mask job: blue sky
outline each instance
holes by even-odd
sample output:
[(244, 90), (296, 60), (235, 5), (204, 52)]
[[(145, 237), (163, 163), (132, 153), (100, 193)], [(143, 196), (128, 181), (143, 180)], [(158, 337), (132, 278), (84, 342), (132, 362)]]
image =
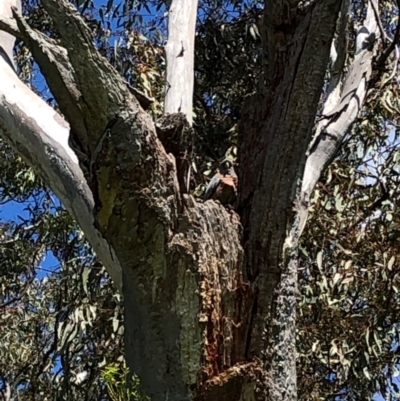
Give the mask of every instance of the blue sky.
[[(31, 203), (29, 201), (21, 203), (20, 202), (10, 201), (0, 206), (0, 221), (14, 221), (17, 223), (21, 223), (21, 218), (25, 220), (29, 220), (29, 213), (26, 209)], [(53, 255), (51, 251), (48, 251), (45, 256), (37, 270), (37, 278), (41, 279), (43, 277), (48, 274), (49, 271), (53, 271), (58, 268), (59, 262)]]

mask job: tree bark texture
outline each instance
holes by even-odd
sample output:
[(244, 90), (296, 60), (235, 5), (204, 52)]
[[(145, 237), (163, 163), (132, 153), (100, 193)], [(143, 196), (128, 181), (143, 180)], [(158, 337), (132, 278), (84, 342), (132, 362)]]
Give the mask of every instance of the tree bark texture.
[[(298, 2), (266, 2), (264, 24), (265, 78), (257, 94), (247, 100), (248, 107), (241, 125), (238, 214), (212, 201), (200, 202), (184, 192), (180, 183), (179, 149), (170, 146), (169, 127), (179, 121), (176, 114), (167, 115), (156, 125), (114, 69), (94, 48), (90, 33), (73, 6), (65, 0), (41, 0), (59, 32), (60, 42), (56, 43), (32, 29), (14, 12), (16, 22), (1, 18), (0, 28), (19, 37), (28, 43), (69, 125), (13, 75), (9, 65), (0, 61), (0, 76), (10, 80), (10, 86), (0, 88), (0, 132), (38, 171), (75, 217), (117, 284), (121, 286), (124, 298), (126, 355), (129, 366), (140, 376), (144, 389), (153, 400), (296, 400), (296, 352), (295, 345), (296, 277), (298, 240), (307, 216), (309, 196), (321, 172), (339, 145), (351, 122), (344, 124), (340, 118), (354, 118), (358, 111), (351, 101), (344, 108), (340, 105), (347, 93), (337, 90), (342, 78), (335, 76), (329, 95), (331, 111), (339, 104), (339, 112), (327, 115), (312, 138), (313, 126), (336, 31), (340, 47), (348, 1), (329, 0), (319, 1), (306, 8), (297, 8)], [(365, 97), (372, 52), (366, 48), (353, 59), (365, 68), (354, 96)], [(191, 102), (184, 107), (167, 109), (171, 112), (182, 111), (190, 121)], [(187, 97), (178, 85), (173, 98)], [(176, 50), (179, 35), (168, 39)], [(180, 122), (177, 128), (191, 132)], [(23, 102), (24, 95), (34, 106)]]
[[(366, 48), (356, 55), (342, 86), (342, 73), (346, 50), (343, 45), (349, 1), (326, 1), (315, 3), (300, 19), (280, 7), (280, 3), (266, 2), (264, 18), (265, 22), (264, 41), (266, 78), (265, 89), (246, 102), (249, 106), (241, 125), (240, 171), (241, 195), (239, 206), (244, 232), (245, 263), (251, 285), (257, 289), (252, 320), (249, 355), (260, 355), (265, 348), (264, 368), (268, 373), (266, 379), (269, 400), (296, 400), (296, 349), (295, 344), (298, 241), (307, 219), (310, 196), (323, 170), (330, 162), (361, 108), (366, 94), (366, 84), (370, 77), (373, 53)], [(323, 113), (345, 101), (345, 105), (319, 122), (312, 141), (313, 127), (330, 56), (332, 64), (331, 80)], [(370, 4), (365, 23), (371, 33), (376, 31), (376, 21)], [(335, 55), (335, 45), (332, 41), (334, 32), (338, 32), (337, 44), (341, 55)]]
[(266, 2), (264, 17), (265, 31), (264, 42), (266, 78), (265, 89), (246, 102), (249, 106), (242, 124), (240, 150), (239, 154), (241, 167), (239, 181), (241, 186), (239, 206), (244, 232), (244, 243), (246, 254), (246, 269), (251, 286), (256, 289), (256, 298), (253, 307), (247, 358), (267, 350), (264, 362), (270, 376), (269, 396), (275, 400), (296, 400), (296, 350), (295, 345), (296, 289), (296, 259), (299, 235), (296, 218), (295, 201), (304, 168), (306, 151), (311, 138), (317, 108), (329, 59), (330, 49), (341, 4), (338, 0), (329, 0), (316, 3), (303, 15), (289, 12), (278, 2)]

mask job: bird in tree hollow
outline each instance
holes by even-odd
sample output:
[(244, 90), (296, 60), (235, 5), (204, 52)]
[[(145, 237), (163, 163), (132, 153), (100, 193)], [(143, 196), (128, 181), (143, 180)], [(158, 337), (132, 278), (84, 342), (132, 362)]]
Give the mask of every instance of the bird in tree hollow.
[(210, 181), (204, 193), (203, 198), (205, 200), (211, 199), (219, 201), (222, 205), (232, 205), (236, 199), (237, 193), (237, 187), (238, 179), (233, 166), (233, 161), (226, 159), (221, 162), (219, 167), (219, 171)]

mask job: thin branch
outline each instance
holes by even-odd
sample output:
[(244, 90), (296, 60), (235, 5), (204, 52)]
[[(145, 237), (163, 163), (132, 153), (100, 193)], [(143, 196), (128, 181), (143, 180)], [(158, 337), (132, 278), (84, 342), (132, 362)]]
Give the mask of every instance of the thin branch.
[(398, 62), (399, 62), (400, 54), (399, 50), (397, 46), (395, 46), (394, 49), (395, 55), (395, 59), (393, 63), (392, 62), (393, 67), (392, 71), (389, 76), (389, 77), (384, 80), (381, 85), (381, 89), (387, 85), (389, 83), (390, 83), (395, 76), (397, 72)]
[[(0, 16), (0, 30), (8, 33), (22, 40), (25, 40), (24, 36), (18, 28), (16, 21), (14, 19), (3, 17)], [(13, 10), (16, 11), (17, 13), (17, 10)]]
[(370, 4), (372, 8), (380, 31), (382, 38), (392, 42), (392, 41), (387, 35), (383, 27), (378, 11), (373, 1), (370, 0), (369, 3)]

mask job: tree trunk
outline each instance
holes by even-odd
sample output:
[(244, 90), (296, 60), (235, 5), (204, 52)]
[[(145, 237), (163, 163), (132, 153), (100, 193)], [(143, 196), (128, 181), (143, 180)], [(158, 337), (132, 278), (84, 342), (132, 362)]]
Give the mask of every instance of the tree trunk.
[[(145, 391), (155, 400), (296, 400), (296, 367), (295, 326), (298, 241), (306, 220), (310, 195), (323, 169), (331, 159), (359, 109), (365, 96), (372, 57), (370, 49), (359, 49), (340, 93), (341, 76), (333, 75), (324, 117), (320, 121), (313, 139), (312, 132), (329, 59), (340, 72), (344, 57), (332, 57), (331, 46), (336, 29), (338, 50), (346, 52), (342, 44), (348, 1), (324, 0), (297, 11), (298, 0), (284, 3), (266, 1), (264, 19), (265, 77), (258, 92), (246, 101), (247, 106), (240, 130), (239, 215), (212, 201), (203, 203), (186, 194), (179, 180), (179, 156), (158, 136), (153, 122), (121, 78), (93, 46), (90, 33), (73, 6), (65, 0), (41, 0), (59, 32), (60, 40), (57, 44), (32, 29), (16, 14), (17, 24), (0, 20), (0, 27), (28, 42), (69, 125), (13, 75), (9, 65), (0, 60), (0, 77), (7, 77), (10, 85), (0, 86), (0, 132), (38, 171), (75, 217), (117, 284), (122, 284), (124, 298), (126, 355), (129, 366), (140, 376)], [(194, 18), (187, 16), (184, 32), (188, 41), (177, 47), (178, 37), (170, 38), (167, 53), (171, 86), (167, 94), (166, 112), (182, 111), (191, 123), (191, 105), (187, 93), (192, 91)], [(176, 0), (170, 8), (170, 34), (175, 30), (174, 7), (188, 3)], [(365, 21), (372, 33), (375, 29), (373, 13), (369, 10)], [(192, 1), (185, 11), (193, 13), (197, 2)], [(180, 65), (185, 66), (185, 76), (177, 77)], [(162, 120), (158, 132), (167, 132)], [(188, 129), (181, 123), (177, 129)]]
[[(264, 361), (269, 399), (278, 400), (293, 400), (297, 399), (295, 329), (298, 243), (307, 218), (310, 196), (323, 170), (332, 159), (341, 143), (344, 136), (356, 118), (366, 94), (366, 84), (370, 78), (373, 53), (367, 49), (358, 49), (341, 91), (342, 71), (346, 50), (343, 45), (350, 2), (333, 0), (318, 3), (300, 20), (288, 17), (275, 3), (267, 2), (264, 16), (266, 29), (264, 38), (266, 59), (266, 76), (270, 77), (262, 94), (256, 95), (243, 119), (240, 152), (242, 166), (240, 212), (244, 229), (244, 245), (246, 252), (246, 265), (250, 281), (258, 290), (252, 318), (253, 322), (248, 356), (259, 355), (266, 349)], [(332, 62), (331, 81), (323, 114), (337, 106), (336, 110), (319, 121), (313, 141), (311, 141), (312, 131), (330, 53)], [(377, 22), (370, 4), (365, 23), (370, 32), (375, 32)], [(329, 51), (339, 16), (338, 43), (340, 55)], [(345, 108), (340, 102), (348, 102)], [(378, 9), (377, 1), (373, 6)]]

